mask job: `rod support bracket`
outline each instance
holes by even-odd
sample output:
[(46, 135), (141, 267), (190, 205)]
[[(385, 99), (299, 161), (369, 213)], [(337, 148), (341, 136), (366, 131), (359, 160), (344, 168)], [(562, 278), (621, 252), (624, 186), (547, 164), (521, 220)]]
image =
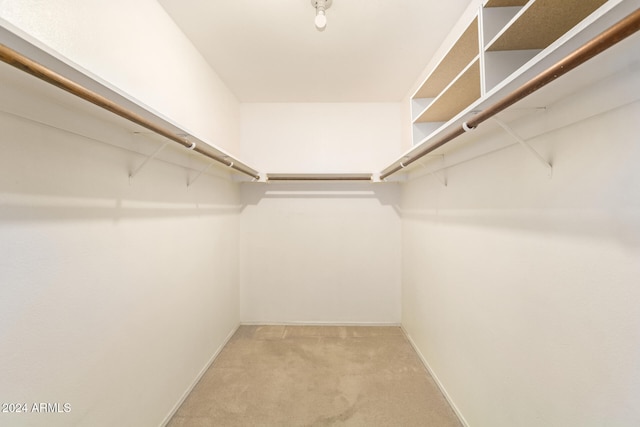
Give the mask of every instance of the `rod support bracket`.
[(129, 183), (131, 184), (132, 181), (135, 176), (140, 173), (142, 169), (164, 149), (171, 142), (167, 141), (166, 141), (159, 147), (150, 155), (146, 157), (144, 161), (134, 170), (129, 174)]
[(524, 148), (541, 164), (544, 166), (547, 171), (548, 177), (552, 179), (553, 172), (553, 168), (550, 162), (549, 162), (528, 143), (515, 132), (509, 125), (505, 123), (501, 120), (496, 117), (493, 117), (492, 120), (498, 124), (502, 129), (512, 137)]
[(213, 164), (214, 163), (209, 163), (196, 174), (193, 178), (189, 180), (188, 178), (187, 182), (187, 188), (190, 188)]
[(427, 167), (423, 162), (419, 162), (420, 166), (423, 168), (441, 184), (445, 187), (449, 186), (448, 185), (445, 172), (443, 172), (442, 176), (437, 173), (438, 171), (442, 171), (446, 170), (445, 162), (445, 158), (444, 154), (440, 155), (430, 156), (433, 157), (440, 157), (440, 168), (438, 169), (429, 171)]
[(462, 123), (462, 127), (465, 132), (470, 132), (476, 129), (476, 127), (470, 127), (467, 123), (466, 121)]

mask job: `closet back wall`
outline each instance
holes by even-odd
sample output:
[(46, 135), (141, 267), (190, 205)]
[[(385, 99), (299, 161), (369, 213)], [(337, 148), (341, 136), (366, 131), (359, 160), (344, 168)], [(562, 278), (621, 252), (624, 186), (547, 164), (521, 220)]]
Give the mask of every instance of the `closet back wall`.
[[(398, 202), (399, 190), (397, 184), (341, 183), (254, 184), (242, 184), (242, 202), (246, 205), (241, 216), (241, 320), (250, 323), (307, 322), (314, 323), (400, 323), (400, 304), (401, 224), (395, 208)], [(386, 160), (400, 151), (401, 127), (401, 104), (242, 104), (241, 144), (244, 157), (262, 169), (274, 172), (372, 172), (380, 169)]]

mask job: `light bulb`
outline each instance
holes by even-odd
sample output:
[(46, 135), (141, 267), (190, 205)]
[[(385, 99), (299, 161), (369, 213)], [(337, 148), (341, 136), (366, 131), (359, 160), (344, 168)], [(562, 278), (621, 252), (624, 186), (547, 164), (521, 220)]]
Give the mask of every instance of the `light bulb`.
[(320, 30), (324, 30), (326, 26), (327, 22), (327, 19), (324, 10), (318, 10), (315, 19), (315, 24), (317, 29)]

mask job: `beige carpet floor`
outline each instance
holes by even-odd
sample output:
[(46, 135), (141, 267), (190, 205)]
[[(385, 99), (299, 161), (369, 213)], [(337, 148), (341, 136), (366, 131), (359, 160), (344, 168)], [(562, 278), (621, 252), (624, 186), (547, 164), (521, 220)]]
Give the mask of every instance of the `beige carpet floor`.
[(169, 423), (169, 427), (298, 426), (396, 426), (400, 427), (423, 426), (445, 427), (461, 425), (429, 374), (399, 327), (251, 326), (241, 326), (188, 397)]

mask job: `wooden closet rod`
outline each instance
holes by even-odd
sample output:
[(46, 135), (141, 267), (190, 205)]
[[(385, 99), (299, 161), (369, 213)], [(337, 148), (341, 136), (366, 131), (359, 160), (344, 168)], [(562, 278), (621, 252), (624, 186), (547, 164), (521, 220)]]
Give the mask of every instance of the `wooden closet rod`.
[(187, 137), (178, 135), (167, 129), (152, 122), (132, 111), (127, 109), (112, 101), (60, 75), (48, 68), (24, 56), (7, 46), (0, 44), (0, 59), (4, 62), (89, 102), (143, 127), (183, 146), (235, 170), (256, 179), (260, 178), (259, 173), (251, 168), (229, 158), (218, 154), (199, 146), (194, 142), (189, 141)]
[(469, 120), (438, 139), (410, 157), (390, 166), (381, 172), (380, 177), (383, 180), (461, 135), (531, 94), (590, 59), (640, 30), (640, 8), (632, 13), (579, 48), (546, 70), (542, 72), (494, 104), (474, 116)]
[(267, 182), (272, 181), (370, 181), (372, 180), (372, 174), (271, 174), (267, 174)]

